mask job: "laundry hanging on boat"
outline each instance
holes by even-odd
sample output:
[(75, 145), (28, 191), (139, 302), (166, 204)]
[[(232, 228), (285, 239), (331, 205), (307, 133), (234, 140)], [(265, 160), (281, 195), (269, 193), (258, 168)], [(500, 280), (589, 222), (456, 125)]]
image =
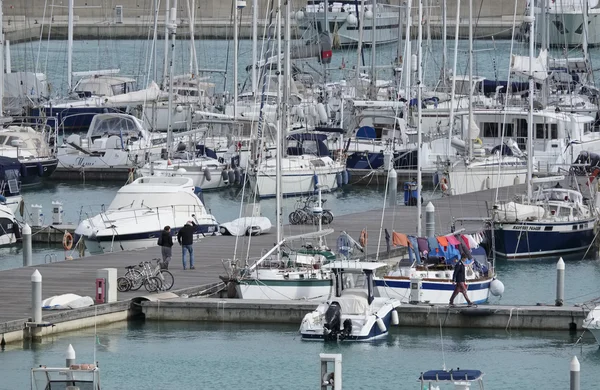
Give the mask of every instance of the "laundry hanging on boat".
[(410, 245), (408, 238), (406, 234), (396, 232), (392, 232), (392, 242), (394, 246), (398, 246), (409, 247)]
[(458, 247), (460, 244), (457, 238), (453, 235), (447, 235), (449, 236), (445, 236), (449, 244), (455, 246), (458, 250)]
[(429, 251), (429, 246), (427, 238), (423, 237), (418, 237), (416, 238), (418, 245), (418, 249), (421, 254), (425, 254), (426, 255)]
[(441, 254), (439, 249), (439, 245), (438, 240), (434, 237), (429, 237), (428, 236), (427, 241), (429, 248), (428, 256), (440, 256)]
[(470, 250), (471, 248), (468, 238), (464, 234), (460, 236), (462, 241), (465, 245), (467, 248), (468, 249)]

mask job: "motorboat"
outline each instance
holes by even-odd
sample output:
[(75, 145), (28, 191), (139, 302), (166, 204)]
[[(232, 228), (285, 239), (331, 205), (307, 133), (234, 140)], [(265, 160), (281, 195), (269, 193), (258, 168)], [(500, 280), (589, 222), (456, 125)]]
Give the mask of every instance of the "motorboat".
[(18, 160), (13, 158), (0, 156), (0, 203), (1, 203), (9, 207), (11, 211), (15, 214), (19, 211), (23, 203), (23, 196), (21, 195), (22, 177), (22, 172), (27, 173), (25, 166)]
[(42, 390), (59, 388), (71, 390), (81, 389), (92, 390), (100, 390), (100, 371), (97, 365), (93, 364), (72, 364), (67, 367), (48, 367), (44, 365), (31, 369), (31, 390)]
[(104, 74), (100, 72), (85, 73), (86, 77), (82, 77), (75, 85), (72, 91), (74, 97), (64, 100), (52, 100), (32, 109), (32, 116), (37, 117), (56, 117), (61, 128), (68, 132), (86, 132), (96, 114), (126, 112), (131, 102), (126, 102), (122, 104), (108, 104), (107, 99), (134, 91), (135, 79), (120, 76), (113, 74)]
[(258, 216), (252, 216), (250, 217), (244, 217), (238, 218), (230, 222), (220, 224), (219, 230), (222, 235), (240, 236), (247, 235), (258, 235), (268, 233), (272, 227), (270, 220), (266, 217)]
[(9, 207), (3, 204), (0, 204), (0, 246), (5, 246), (14, 244), (21, 236), (21, 230), (19, 225), (14, 214)]
[(21, 185), (26, 186), (39, 184), (43, 178), (50, 177), (56, 169), (58, 165), (58, 160), (54, 153), (54, 148), (49, 144), (55, 142), (56, 135), (50, 128), (45, 126), (40, 132), (27, 124), (21, 125), (9, 125), (0, 130), (0, 156), (18, 159), (24, 166), (21, 177)]
[[(209, 153), (215, 157), (204, 154), (187, 152), (183, 151), (174, 153), (172, 158), (156, 160), (148, 163), (141, 168), (137, 170), (138, 175), (145, 176), (168, 177), (173, 176), (187, 177), (193, 180), (194, 186), (202, 188), (203, 191), (222, 188), (230, 185), (236, 182), (241, 183), (241, 170), (235, 171), (229, 165), (219, 161), (213, 151)], [(209, 150), (206, 148), (201, 148), (205, 151)]]
[[(593, 45), (600, 43), (600, 25), (598, 21), (598, 15), (600, 15), (599, 0), (563, 0), (561, 1), (548, 1), (545, 3), (535, 3), (535, 12), (537, 20), (542, 20), (547, 19), (548, 33), (547, 31), (548, 45), (560, 47), (576, 47), (584, 44)], [(536, 42), (542, 42), (543, 39), (541, 34), (545, 30), (536, 28)], [(586, 30), (583, 26), (586, 17), (588, 21), (588, 25)], [(546, 4), (546, 9), (544, 10), (541, 4)], [(587, 12), (587, 16), (583, 15)]]
[[(359, 42), (359, 16), (361, 25), (363, 23), (362, 39), (363, 45), (370, 45), (374, 41), (376, 45), (391, 43), (398, 41), (399, 17), (398, 11), (389, 6), (389, 1), (379, 0), (374, 8), (369, 0), (349, 0), (329, 1), (327, 13), (325, 7), (327, 3), (322, 0), (309, 0), (306, 7), (295, 14), (295, 18), (301, 29), (310, 30), (317, 34), (326, 31), (331, 32), (334, 47), (345, 46), (356, 46)], [(376, 25), (373, 31), (373, 24)]]
[(594, 335), (596, 341), (600, 346), (600, 306), (596, 306), (591, 310), (590, 310), (588, 314), (584, 320), (582, 326), (585, 329), (589, 331)]
[[(454, 266), (460, 253), (457, 248), (449, 248), (448, 236), (442, 236), (442, 244), (436, 239), (420, 241), (427, 244), (427, 249), (411, 249), (417, 256), (416, 258), (400, 259), (385, 276), (375, 278), (375, 284), (378, 296), (399, 299), (402, 303), (447, 305), (454, 290), (453, 277)], [(465, 261), (465, 274), (469, 298), (474, 303), (486, 303), (491, 295), (502, 295), (504, 288), (503, 284), (495, 277), (495, 271), (492, 263), (488, 261), (485, 249), (479, 246), (470, 249), (469, 259)], [(458, 240), (468, 240), (474, 245), (484, 237), (480, 234), (454, 236)], [(460, 293), (455, 299), (456, 304), (467, 304)], [(437, 243), (437, 247), (432, 248), (432, 241)]]
[[(394, 298), (375, 297), (373, 281), (375, 270), (388, 266), (384, 263), (370, 262), (363, 262), (351, 260), (338, 260), (323, 266), (323, 268), (332, 272), (335, 283), (335, 296), (318, 306), (313, 312), (306, 314), (300, 326), (300, 333), (303, 340), (336, 341), (367, 341), (387, 336), (390, 326), (398, 324), (398, 312), (394, 309), (400, 305), (400, 301)], [(365, 284), (361, 288), (357, 287), (361, 282)]]
[(479, 370), (462, 369), (458, 368), (455, 370), (431, 370), (423, 372), (419, 377), (420, 387), (421, 390), (436, 390), (449, 387), (439, 387), (449, 385), (455, 390), (470, 390), (474, 384), (480, 390), (484, 390), (484, 386), (483, 379), (484, 373)]
[[(496, 252), (499, 256), (512, 260), (521, 260), (535, 258), (564, 256), (587, 252), (596, 237), (594, 232), (597, 216), (592, 208), (585, 204), (582, 193), (574, 189), (552, 187), (554, 188), (540, 188), (533, 195), (533, 199), (525, 199), (521, 201), (499, 202), (493, 207), (494, 221), (494, 226), (493, 230)], [(532, 179), (536, 183), (546, 179)]]
[(165, 225), (171, 226), (171, 230), (175, 235), (189, 220), (194, 222), (197, 236), (217, 233), (219, 226), (214, 216), (208, 213), (191, 179), (182, 177), (144, 177), (137, 179), (121, 188), (107, 209), (99, 214), (80, 223), (75, 231), (77, 241), (78, 237), (84, 238), (86, 248), (92, 253), (111, 252), (122, 250), (132, 250), (154, 246)]
[(68, 136), (63, 144), (58, 147), (57, 157), (61, 168), (73, 169), (92, 168), (133, 168), (143, 166), (146, 162), (156, 160), (166, 153), (166, 139), (164, 135), (151, 133), (145, 128), (140, 120), (129, 114), (112, 113), (96, 114), (90, 122), (86, 137), (75, 134)]
[[(287, 154), (281, 158), (282, 184), (282, 195), (287, 196), (311, 193), (319, 186), (325, 191), (332, 191), (342, 184), (342, 175), (346, 171), (345, 162), (332, 159), (329, 155), (329, 150), (323, 141), (328, 136), (318, 133), (299, 133), (288, 136)], [(277, 158), (265, 159), (255, 167), (248, 169), (248, 176), (252, 187), (261, 198), (275, 197), (276, 193), (276, 178)]]

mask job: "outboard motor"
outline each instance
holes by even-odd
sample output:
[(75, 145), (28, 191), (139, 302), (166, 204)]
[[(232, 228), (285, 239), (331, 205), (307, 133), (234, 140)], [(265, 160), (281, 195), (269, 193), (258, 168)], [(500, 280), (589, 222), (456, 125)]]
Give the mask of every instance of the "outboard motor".
[(325, 314), (325, 322), (324, 326), (325, 338), (328, 339), (333, 340), (337, 339), (340, 333), (341, 319), (341, 307), (339, 303), (334, 301), (329, 306)]

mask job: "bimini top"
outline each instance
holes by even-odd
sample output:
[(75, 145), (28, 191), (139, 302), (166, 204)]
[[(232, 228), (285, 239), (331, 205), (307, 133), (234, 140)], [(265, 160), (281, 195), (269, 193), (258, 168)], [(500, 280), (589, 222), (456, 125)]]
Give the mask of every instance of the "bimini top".
[(484, 374), (479, 370), (462, 370), (458, 369), (449, 371), (441, 370), (432, 370), (421, 373), (421, 376), (419, 377), (419, 381), (427, 381), (446, 382), (467, 381), (471, 382), (476, 381), (482, 378)]
[(374, 262), (365, 262), (349, 260), (341, 260), (329, 263), (323, 266), (324, 269), (341, 269), (345, 272), (362, 272), (366, 270), (370, 272), (388, 265), (384, 263)]
[(146, 209), (159, 207), (186, 206), (203, 207), (203, 204), (194, 192), (194, 186), (191, 178), (177, 177), (142, 177), (129, 184), (122, 187), (117, 193), (115, 197), (109, 206), (107, 210), (113, 210), (136, 209), (141, 208)]
[(137, 192), (150, 189), (150, 188), (155, 192), (173, 192), (178, 191), (182, 188), (194, 188), (193, 180), (190, 178), (178, 176), (170, 177), (159, 177), (151, 176), (149, 177), (142, 177), (135, 180), (131, 183), (121, 188), (118, 192)]

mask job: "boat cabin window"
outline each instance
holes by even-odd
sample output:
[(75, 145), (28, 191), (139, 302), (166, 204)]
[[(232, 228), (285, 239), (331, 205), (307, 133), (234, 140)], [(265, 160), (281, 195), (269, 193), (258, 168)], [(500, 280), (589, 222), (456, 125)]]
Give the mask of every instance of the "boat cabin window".
[(321, 167), (325, 166), (325, 164), (322, 160), (318, 159), (314, 159), (316, 160), (311, 160), (310, 163), (313, 167)]
[(17, 141), (18, 142), (22, 140), (18, 137), (14, 136), (11, 136), (8, 138), (7, 145), (11, 146), (15, 146), (13, 145), (13, 141)]
[(592, 131), (592, 124), (590, 123), (585, 123), (583, 124), (584, 128), (584, 134), (588, 133)]
[(3, 136), (5, 135), (1, 136), (0, 137), (0, 145), (4, 145), (6, 141), (7, 137), (8, 136)]
[[(499, 138), (503, 136), (506, 137), (513, 137), (513, 132), (514, 128), (513, 124), (509, 123), (502, 124), (494, 122), (483, 122), (480, 127), (483, 131), (483, 137), (495, 138)], [(504, 134), (501, 132), (504, 131)]]
[(89, 137), (93, 138), (113, 135), (127, 137), (140, 137), (140, 130), (132, 118), (120, 116), (111, 116), (103, 117), (95, 116), (90, 128)]
[(545, 124), (537, 123), (535, 129), (535, 139), (558, 139), (558, 128), (557, 124)]

